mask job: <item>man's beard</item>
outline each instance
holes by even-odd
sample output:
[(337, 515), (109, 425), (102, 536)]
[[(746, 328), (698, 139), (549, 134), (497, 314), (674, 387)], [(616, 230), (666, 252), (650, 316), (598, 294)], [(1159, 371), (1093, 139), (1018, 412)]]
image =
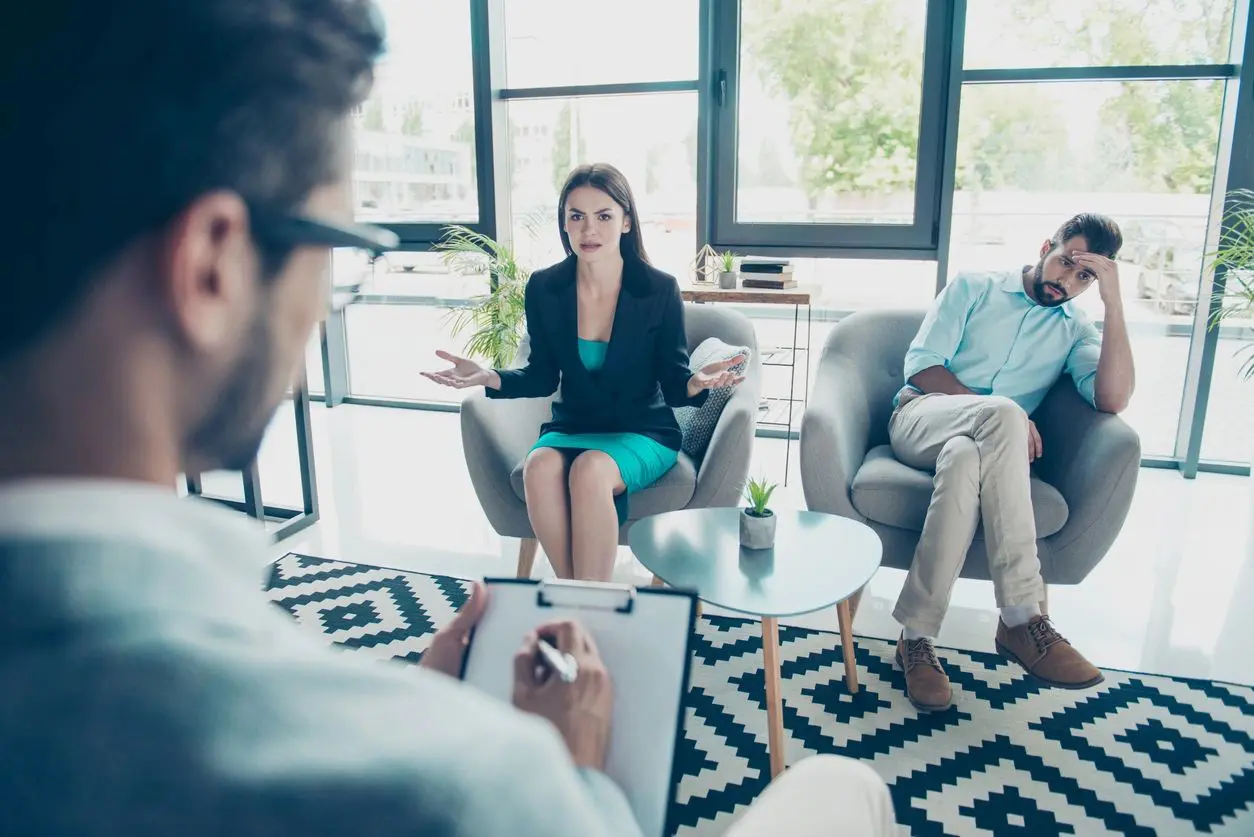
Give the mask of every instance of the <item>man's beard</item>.
[[(1056, 307), (1068, 301), (1067, 293), (1063, 287), (1055, 283), (1043, 281), (1043, 259), (1033, 268), (1033, 294), (1039, 305), (1046, 307)], [(1046, 288), (1051, 288), (1059, 293), (1057, 297), (1051, 297), (1046, 293)]]
[(266, 404), (268, 385), (273, 372), (271, 365), (274, 347), (271, 339), (266, 312), (262, 307), (250, 328), (245, 348), (213, 407), (189, 436), (186, 448), (187, 456), (206, 470), (213, 468), (243, 471), (257, 456), (272, 414), (278, 405)]

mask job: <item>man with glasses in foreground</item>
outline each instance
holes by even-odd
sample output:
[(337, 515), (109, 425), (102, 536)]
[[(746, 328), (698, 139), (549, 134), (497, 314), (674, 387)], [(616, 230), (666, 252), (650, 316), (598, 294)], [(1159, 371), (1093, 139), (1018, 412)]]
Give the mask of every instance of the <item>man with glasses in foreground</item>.
[[(383, 37), (368, 0), (40, 0), (0, 27), (0, 149), (12, 210), (0, 226), (6, 298), (0, 309), (0, 489), (0, 669), (0, 834), (10, 835), (499, 835), (638, 835), (623, 793), (603, 774), (612, 682), (592, 647), (579, 651), (580, 673), (573, 685), (536, 679), (534, 666), (518, 665), (515, 710), (456, 682), (466, 636), (485, 606), (482, 586), (452, 624), (437, 633), (420, 669), (337, 654), (264, 600), (257, 575), (268, 554), (265, 531), (223, 509), (174, 495), (179, 472), (242, 468), (254, 458), (272, 414), (302, 362), (309, 331), (328, 306), (327, 264), (331, 247), (393, 248), (393, 234), (351, 224), (349, 112), (365, 98)], [(808, 811), (814, 824), (865, 822), (842, 833), (891, 833), (891, 804), (882, 783), (864, 765), (816, 759), (797, 767), (743, 821), (758, 834)], [(582, 639), (577, 624), (551, 629), (564, 651)], [(520, 662), (535, 654), (532, 637), (520, 641)]]

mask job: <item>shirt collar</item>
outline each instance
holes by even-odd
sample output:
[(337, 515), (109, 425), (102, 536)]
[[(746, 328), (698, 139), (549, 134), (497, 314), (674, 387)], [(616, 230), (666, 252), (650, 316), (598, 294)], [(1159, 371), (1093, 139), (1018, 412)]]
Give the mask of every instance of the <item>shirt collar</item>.
[[(1033, 305), (1038, 305), (1027, 292), (1024, 286), (1022, 272), (1009, 272), (1003, 279), (1001, 285), (1003, 291), (1010, 294), (1017, 294), (1021, 296)], [(1073, 318), (1073, 301), (1068, 301), (1059, 306), (1046, 309), (1059, 311), (1064, 317)], [(1038, 306), (1044, 308), (1047, 306)]]

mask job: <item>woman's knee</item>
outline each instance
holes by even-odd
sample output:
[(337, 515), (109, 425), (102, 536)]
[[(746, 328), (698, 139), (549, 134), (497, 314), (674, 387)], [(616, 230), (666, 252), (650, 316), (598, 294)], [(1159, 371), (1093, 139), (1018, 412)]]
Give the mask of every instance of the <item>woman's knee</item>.
[(576, 457), (570, 468), (569, 483), (572, 493), (578, 491), (579, 493), (613, 491), (620, 483), (620, 477), (616, 462), (607, 454), (600, 451), (586, 451)]
[(566, 462), (560, 451), (550, 448), (539, 448), (532, 451), (525, 460), (523, 470), (524, 486), (528, 492), (564, 487), (566, 476)]

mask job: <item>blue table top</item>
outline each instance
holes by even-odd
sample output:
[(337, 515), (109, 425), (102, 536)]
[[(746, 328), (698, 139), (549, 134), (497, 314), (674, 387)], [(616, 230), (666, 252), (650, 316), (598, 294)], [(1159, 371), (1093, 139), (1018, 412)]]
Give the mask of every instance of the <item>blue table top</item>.
[(878, 536), (866, 524), (819, 512), (778, 510), (775, 546), (767, 550), (744, 550), (739, 544), (739, 518), (743, 510), (738, 508), (684, 509), (635, 521), (628, 533), (629, 546), (642, 565), (672, 587), (694, 590), (700, 599), (718, 607), (757, 616), (791, 616), (819, 610), (847, 599), (869, 581), (881, 564), (882, 547)]

